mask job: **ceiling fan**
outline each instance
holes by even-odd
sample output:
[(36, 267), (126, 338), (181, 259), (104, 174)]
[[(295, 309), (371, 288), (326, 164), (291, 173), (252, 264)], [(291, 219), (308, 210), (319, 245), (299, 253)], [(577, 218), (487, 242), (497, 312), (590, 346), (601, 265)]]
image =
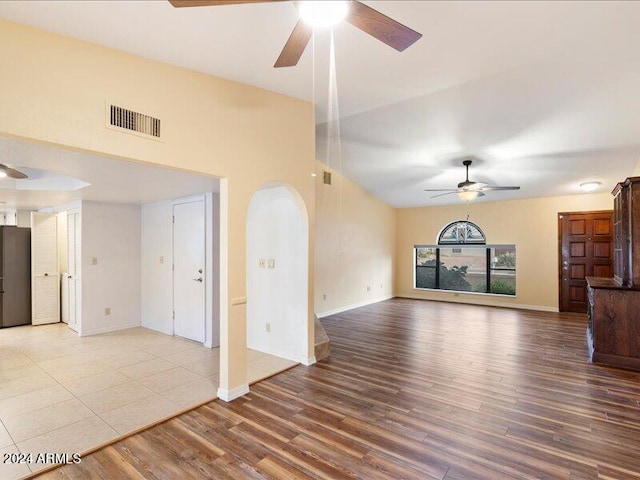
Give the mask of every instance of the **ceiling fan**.
[[(399, 51), (403, 51), (421, 38), (421, 34), (390, 18), (357, 0), (332, 1), (326, 0), (296, 2), (299, 8), (300, 17), (274, 66), (276, 68), (293, 66), (297, 64), (307, 45), (312, 35), (314, 26), (328, 26), (337, 23), (343, 19), (373, 37)], [(186, 7), (213, 6), (234, 4), (279, 2), (287, 0), (168, 0), (175, 7)]]
[(461, 200), (468, 201), (486, 195), (482, 192), (490, 191), (507, 190), (519, 190), (521, 186), (494, 186), (481, 182), (474, 182), (469, 180), (469, 167), (472, 163), (472, 160), (468, 159), (463, 161), (463, 164), (466, 168), (466, 177), (465, 181), (459, 183), (456, 189), (424, 189), (428, 192), (446, 192), (430, 197), (435, 198), (452, 194), (457, 194)]
[(11, 168), (3, 164), (0, 164), (0, 178), (4, 178), (7, 177), (15, 179), (25, 179), (29, 176), (17, 170)]

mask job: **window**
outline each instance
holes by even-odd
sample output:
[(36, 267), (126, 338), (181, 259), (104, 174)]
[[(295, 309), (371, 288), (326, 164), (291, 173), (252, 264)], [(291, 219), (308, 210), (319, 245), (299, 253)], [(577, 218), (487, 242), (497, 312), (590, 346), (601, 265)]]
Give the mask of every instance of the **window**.
[(466, 245), (462, 247), (452, 247), (431, 245), (417, 246), (415, 248), (415, 288), (436, 289), (456, 291), (510, 295), (516, 295), (516, 250), (514, 245)]
[(452, 223), (444, 227), (438, 237), (438, 245), (449, 244), (486, 244), (486, 239), (484, 234), (480, 228), (475, 224), (466, 220), (460, 220)]
[(516, 295), (516, 250), (514, 245), (486, 245), (486, 238), (480, 227), (471, 222), (462, 220), (451, 223), (444, 227), (438, 237), (438, 245), (416, 245), (414, 250), (415, 266), (415, 288), (433, 289), (509, 295)]

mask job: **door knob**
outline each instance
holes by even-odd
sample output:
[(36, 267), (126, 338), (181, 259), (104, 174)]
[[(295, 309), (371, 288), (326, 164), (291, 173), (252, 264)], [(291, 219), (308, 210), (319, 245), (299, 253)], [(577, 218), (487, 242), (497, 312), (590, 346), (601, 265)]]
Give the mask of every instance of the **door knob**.
[(48, 276), (49, 274), (48, 273), (44, 273), (44, 276)]
[(72, 279), (72, 276), (70, 275), (69, 274), (68, 279)]
[(198, 273), (202, 274), (204, 272), (202, 271), (204, 270), (200, 269), (199, 268)]
[(203, 278), (201, 277), (197, 278), (194, 278), (193, 280), (198, 282), (202, 282), (203, 280)]

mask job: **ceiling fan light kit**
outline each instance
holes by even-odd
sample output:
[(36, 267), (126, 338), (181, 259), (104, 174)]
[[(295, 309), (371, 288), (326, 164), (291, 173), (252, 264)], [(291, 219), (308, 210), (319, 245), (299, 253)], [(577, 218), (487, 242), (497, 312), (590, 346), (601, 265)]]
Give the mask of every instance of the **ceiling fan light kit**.
[(325, 1), (301, 1), (299, 5), (299, 11), (300, 17), (304, 22), (313, 27), (329, 27), (334, 25), (345, 19), (349, 11), (349, 2), (344, 0), (335, 1), (331, 0)]
[(461, 200), (466, 201), (466, 202), (471, 201), (477, 198), (481, 192), (473, 190), (462, 190), (464, 191), (457, 192), (458, 196)]

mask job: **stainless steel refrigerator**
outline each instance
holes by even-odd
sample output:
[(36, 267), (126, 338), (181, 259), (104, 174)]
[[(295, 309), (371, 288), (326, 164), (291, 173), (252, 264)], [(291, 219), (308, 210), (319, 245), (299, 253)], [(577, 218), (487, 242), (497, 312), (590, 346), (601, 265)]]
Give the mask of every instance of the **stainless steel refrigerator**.
[(0, 226), (0, 328), (31, 324), (31, 230), (27, 228), (21, 228), (14, 226)]

